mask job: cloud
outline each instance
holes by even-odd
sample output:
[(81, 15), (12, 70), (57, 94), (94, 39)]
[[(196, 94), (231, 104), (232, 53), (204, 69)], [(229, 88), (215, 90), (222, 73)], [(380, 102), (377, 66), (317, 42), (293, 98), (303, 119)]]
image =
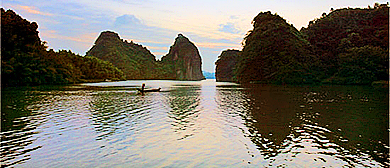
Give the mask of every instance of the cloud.
[(168, 50), (168, 47), (159, 47), (149, 46), (148, 49), (161, 50)]
[(133, 15), (129, 15), (125, 14), (125, 15), (120, 16), (115, 19), (114, 26), (117, 27), (140, 27), (140, 26), (144, 27), (144, 24), (143, 26), (142, 21)]
[(160, 56), (166, 55), (168, 52), (169, 51), (165, 52), (156, 52), (150, 51), (159, 59), (162, 57)]
[(17, 8), (27, 12), (31, 14), (35, 14), (47, 16), (51, 16), (54, 14), (43, 12), (42, 12), (36, 9), (35, 7), (25, 6), (18, 5)]
[[(80, 54), (83, 53), (80, 51), (85, 51), (85, 48), (89, 48), (92, 44), (98, 34), (96, 33), (85, 33), (74, 35), (74, 36), (62, 34), (61, 33), (54, 30), (45, 30), (40, 32), (40, 35), (41, 39), (47, 41), (49, 45), (54, 44), (54, 49), (56, 50), (65, 49), (69, 49), (73, 51), (74, 52), (75, 51)], [(63, 44), (68, 44), (66, 45)]]
[[(166, 41), (171, 41), (171, 36), (176, 33), (175, 32), (168, 29), (161, 28), (153, 26), (150, 26), (144, 23), (143, 20), (138, 18), (134, 15), (129, 14), (125, 14), (115, 18), (113, 24), (110, 25), (111, 29), (119, 33), (120, 33), (121, 38), (127, 39), (131, 39), (127, 41), (130, 41), (147, 43), (160, 44), (165, 44), (168, 42)], [(138, 40), (141, 39), (143, 40)]]
[(230, 19), (234, 20), (239, 19), (239, 17), (234, 15), (232, 15), (231, 14)]
[(44, 28), (40, 30), (39, 36), (43, 39), (50, 39), (49, 42), (55, 40), (65, 40), (78, 43), (90, 44), (95, 40), (98, 35), (99, 34), (95, 32), (77, 31), (73, 31), (73, 33), (64, 33), (64, 30), (60, 29)]
[(220, 26), (218, 30), (222, 32), (230, 33), (235, 34), (239, 34), (240, 32), (240, 30), (236, 28), (234, 24), (230, 22), (225, 24), (221, 24), (218, 26)]

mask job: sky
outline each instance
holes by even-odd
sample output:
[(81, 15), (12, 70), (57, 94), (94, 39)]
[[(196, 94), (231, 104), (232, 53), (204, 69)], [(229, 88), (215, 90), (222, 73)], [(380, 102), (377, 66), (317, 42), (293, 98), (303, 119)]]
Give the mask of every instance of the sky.
[(49, 47), (55, 50), (70, 50), (78, 54), (83, 55), (93, 46), (96, 39), (102, 31), (113, 31), (119, 34), (120, 38), (140, 44), (146, 47), (159, 59), (168, 53), (170, 47), (179, 33), (187, 37), (197, 46), (202, 58), (202, 71), (215, 72), (215, 62), (223, 50), (232, 49), (242, 49), (241, 43), (247, 32), (253, 28), (251, 22), (258, 13), (269, 11), (276, 13), (285, 19), (299, 30), (303, 27), (307, 27), (308, 22), (320, 17), (324, 13), (329, 13), (331, 8), (335, 9), (351, 7), (367, 8), (369, 6), (373, 7), (375, 2), (386, 3), (390, 1), (380, 0), (376, 1), (366, 0), (321, 0), (317, 1), (309, 0), (206, 0), (104, 0), (58, 0), (54, 1), (42, 0), (2, 0), (1, 5), (5, 10), (11, 9), (29, 21), (38, 23), (38, 29), (41, 40), (47, 42)]

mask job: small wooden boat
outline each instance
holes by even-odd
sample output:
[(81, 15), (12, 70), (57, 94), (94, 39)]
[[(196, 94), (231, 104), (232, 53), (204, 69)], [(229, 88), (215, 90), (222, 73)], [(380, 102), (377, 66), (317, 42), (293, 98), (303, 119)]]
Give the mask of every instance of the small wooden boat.
[(143, 89), (137, 88), (138, 91), (142, 93), (149, 92), (158, 92), (162, 89), (161, 88), (155, 89)]

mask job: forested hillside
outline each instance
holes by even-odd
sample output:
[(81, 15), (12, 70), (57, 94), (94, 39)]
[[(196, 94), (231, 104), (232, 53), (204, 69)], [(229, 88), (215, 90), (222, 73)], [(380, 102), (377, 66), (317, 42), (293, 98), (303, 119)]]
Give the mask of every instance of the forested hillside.
[(108, 61), (123, 71), (126, 76), (126, 79), (155, 79), (160, 77), (161, 71), (156, 70), (160, 65), (156, 62), (155, 57), (148, 49), (138, 44), (120, 39), (119, 35), (117, 33), (109, 31), (105, 31), (100, 34), (96, 41), (94, 46), (87, 52), (86, 56), (93, 56), (103, 60)]
[(285, 19), (276, 14), (271, 14), (271, 12), (261, 12), (253, 19), (253, 30), (249, 31), (247, 35), (244, 39), (244, 46), (235, 71), (238, 82), (242, 83), (253, 82), (269, 83), (290, 84), (313, 83), (316, 77), (315, 68), (317, 60), (314, 54), (313, 49), (310, 44), (299, 31), (291, 25), (287, 23)]
[[(358, 9), (348, 8), (333, 10), (333, 8), (329, 14), (323, 13), (321, 18), (310, 21), (308, 27), (298, 31), (281, 17), (276, 14), (272, 14), (269, 12), (261, 12), (253, 20), (253, 30), (249, 31), (244, 39), (242, 53), (235, 66), (226, 67), (230, 59), (219, 58), (217, 62), (216, 73), (235, 82), (246, 83), (252, 82), (290, 84), (316, 83), (333, 84), (370, 84), (376, 81), (389, 81), (389, 9), (388, 4), (376, 4), (373, 8)], [(228, 76), (232, 73), (233, 77)]]
[(322, 77), (325, 83), (346, 84), (370, 84), (374, 81), (381, 80), (388, 80), (389, 76), (388, 72), (389, 34), (389, 7), (385, 4), (375, 4), (374, 8), (356, 9), (348, 8), (333, 10), (328, 14), (324, 13), (321, 18), (311, 21), (306, 29), (305, 27), (300, 31), (306, 36), (308, 40), (315, 48), (316, 54), (324, 67), (324, 72)]
[(109, 62), (104, 61), (91, 57), (83, 57), (73, 53), (70, 51), (62, 51), (56, 52), (52, 50), (47, 51), (47, 47), (45, 46), (45, 42), (42, 42), (38, 34), (38, 24), (24, 19), (11, 10), (6, 11), (1, 7), (1, 62), (2, 86), (19, 86), (30, 85), (53, 84), (64, 84), (80, 82), (92, 80), (103, 80), (107, 79), (114, 80), (118, 80), (123, 79), (123, 73)]

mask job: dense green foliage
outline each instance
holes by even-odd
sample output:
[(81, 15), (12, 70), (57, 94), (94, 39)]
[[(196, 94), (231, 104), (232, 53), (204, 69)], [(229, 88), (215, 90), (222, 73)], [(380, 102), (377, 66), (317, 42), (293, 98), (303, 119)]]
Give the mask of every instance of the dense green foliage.
[[(321, 18), (311, 21), (308, 27), (298, 31), (291, 25), (287, 24), (285, 20), (278, 15), (267, 12), (261, 12), (253, 20), (253, 30), (249, 31), (243, 42), (243, 48), (242, 53), (238, 60), (236, 65), (232, 67), (229, 63), (234, 62), (232, 58), (225, 57), (220, 56), (217, 62), (216, 73), (222, 76), (232, 78), (228, 80), (243, 83), (253, 82), (270, 83), (286, 83), (295, 84), (320, 82), (330, 84), (370, 84), (376, 81), (389, 81), (389, 8), (387, 4), (375, 4), (375, 8), (359, 9), (343, 9), (333, 10), (328, 14), (324, 13)], [(228, 75), (230, 73), (234, 73), (233, 78)]]
[(222, 52), (215, 64), (216, 64), (216, 71), (215, 75), (216, 77), (216, 81), (218, 81), (231, 82), (236, 81), (234, 74), (236, 64), (241, 53), (241, 51), (237, 50), (226, 50)]
[(38, 27), (37, 23), (33, 22), (32, 23), (22, 18), (13, 11), (9, 10), (6, 11), (1, 8), (1, 22), (2, 26), (1, 51), (1, 60), (2, 86), (9, 86), (37, 85), (44, 84), (65, 84), (85, 81), (88, 80), (103, 80), (105, 79), (118, 80), (123, 78), (123, 73), (112, 65), (111, 63), (90, 57), (83, 57), (75, 54), (70, 51), (62, 51), (56, 52), (52, 50), (47, 51), (46, 48), (45, 43), (40, 40), (37, 29)]
[(149, 50), (142, 46), (134, 43), (131, 41), (130, 43), (121, 39), (118, 34), (110, 31), (102, 32), (96, 41), (94, 46), (87, 52), (86, 56), (93, 56), (112, 63), (114, 65), (123, 71), (127, 79), (156, 79), (160, 77), (162, 73), (160, 66), (161, 67), (155, 59), (155, 57)]
[(369, 45), (362, 47), (356, 47), (348, 49), (346, 52), (339, 54), (339, 61), (338, 65), (339, 67), (337, 72), (332, 76), (328, 78), (323, 81), (324, 83), (341, 84), (370, 84), (374, 81), (381, 80), (388, 80), (388, 52), (384, 50), (379, 47), (373, 47)]
[(236, 75), (238, 82), (244, 83), (251, 82), (290, 84), (294, 84), (311, 83), (315, 81), (315, 62), (317, 62), (310, 44), (301, 33), (279, 16), (270, 12), (261, 12), (253, 19), (253, 30), (248, 33), (243, 42), (244, 47), (236, 68)]
[(328, 14), (323, 14), (322, 18), (310, 22), (308, 28), (304, 28), (300, 31), (305, 34), (310, 43), (315, 47), (318, 56), (325, 72), (321, 78), (327, 83), (344, 84), (369, 84), (377, 80), (388, 80), (388, 74), (389, 22), (389, 7), (385, 4), (382, 5), (376, 4), (374, 8), (358, 9), (341, 9), (335, 10)]

